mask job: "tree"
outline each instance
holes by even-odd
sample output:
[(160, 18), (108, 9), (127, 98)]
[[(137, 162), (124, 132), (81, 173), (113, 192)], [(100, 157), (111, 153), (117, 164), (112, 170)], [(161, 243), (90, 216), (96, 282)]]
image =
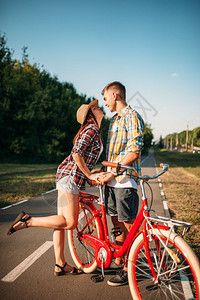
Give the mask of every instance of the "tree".
[[(198, 127), (192, 130), (188, 131), (188, 144), (191, 145), (193, 143), (194, 146), (200, 147), (200, 127)], [(186, 142), (186, 130), (182, 131), (183, 132), (178, 133), (178, 138), (179, 144), (178, 142), (178, 147), (185, 146)], [(176, 143), (176, 133), (172, 133), (174, 134), (169, 134), (165, 137), (166, 141), (167, 139), (170, 140), (172, 136), (172, 139), (173, 147), (177, 146)]]
[(12, 60), (12, 54), (8, 47), (6, 45), (7, 41), (4, 33), (3, 36), (0, 32), (0, 127), (1, 137), (0, 141), (1, 157), (5, 156), (8, 150), (6, 146), (7, 142), (10, 138), (11, 131), (12, 131), (11, 127), (10, 116), (10, 104), (11, 106), (10, 99), (10, 84), (12, 77), (12, 72), (15, 61)]
[(152, 144), (153, 136), (154, 138), (151, 128), (151, 126), (146, 123), (145, 122), (144, 129), (144, 146), (142, 152), (143, 155), (147, 154)]
[(160, 140), (159, 138), (158, 146), (160, 149), (164, 148), (164, 145), (162, 135), (160, 135)]
[[(78, 94), (72, 83), (65, 82), (61, 83), (56, 76), (52, 76), (45, 70), (41, 70), (37, 64), (32, 65), (29, 61), (27, 51), (27, 47), (22, 47), (22, 60), (13, 60), (11, 52), (6, 45), (5, 35), (0, 36), (0, 77), (1, 81), (0, 116), (1, 142), (0, 154), (1, 160), (13, 160), (21, 162), (59, 162), (71, 151), (73, 138), (80, 127), (76, 119), (76, 112), (79, 106), (84, 103), (88, 103), (92, 100), (84, 95)], [(107, 124), (107, 120), (104, 121), (103, 132), (104, 140), (106, 140)]]
[(194, 129), (193, 132), (193, 142), (194, 146), (200, 147), (200, 127), (198, 127)]

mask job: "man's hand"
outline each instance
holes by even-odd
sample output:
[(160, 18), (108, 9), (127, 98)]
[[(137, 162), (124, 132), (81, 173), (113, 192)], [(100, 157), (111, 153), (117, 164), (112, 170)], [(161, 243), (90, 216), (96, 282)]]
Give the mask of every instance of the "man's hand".
[(109, 182), (114, 176), (115, 175), (110, 172), (106, 173), (101, 174), (98, 178), (98, 182), (99, 181), (101, 185), (105, 185), (105, 183)]
[(89, 180), (94, 181), (95, 181), (99, 184), (101, 184), (100, 180), (98, 179), (104, 175), (104, 172), (94, 171), (96, 172), (91, 173), (91, 174), (88, 178)]

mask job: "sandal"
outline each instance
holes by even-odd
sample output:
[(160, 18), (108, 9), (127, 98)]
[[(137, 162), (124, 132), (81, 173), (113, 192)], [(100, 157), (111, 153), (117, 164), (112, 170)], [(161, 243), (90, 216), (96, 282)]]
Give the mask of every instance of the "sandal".
[(32, 217), (30, 216), (26, 217), (28, 218), (23, 218), (26, 214), (23, 210), (17, 217), (12, 224), (9, 229), (7, 233), (9, 235), (10, 235), (15, 232), (17, 231), (12, 227), (17, 223), (20, 222), (20, 221), (25, 223), (27, 229), (28, 227), (27, 221)]
[(79, 271), (78, 269), (74, 267), (72, 271), (65, 271), (64, 269), (67, 264), (66, 262), (62, 268), (60, 265), (56, 264), (54, 265), (60, 268), (61, 270), (61, 272), (54, 271), (54, 275), (56, 276), (69, 275), (78, 275), (82, 273), (83, 272), (77, 272)]

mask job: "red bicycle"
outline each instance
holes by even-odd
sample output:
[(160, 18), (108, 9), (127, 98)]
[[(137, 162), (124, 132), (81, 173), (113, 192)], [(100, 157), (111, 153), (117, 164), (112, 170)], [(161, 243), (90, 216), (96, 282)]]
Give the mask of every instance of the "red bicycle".
[[(185, 232), (192, 224), (160, 216), (153, 210), (149, 208), (145, 192), (144, 183), (150, 180), (158, 177), (167, 171), (169, 166), (166, 163), (161, 165), (162, 171), (153, 176), (139, 176), (134, 168), (127, 166), (106, 162), (102, 162), (104, 166), (116, 167), (119, 175), (120, 170), (128, 169), (135, 172), (135, 176), (140, 179), (140, 183), (142, 194), (142, 205), (135, 221), (122, 246), (116, 245), (114, 240), (110, 241), (108, 232), (102, 186), (98, 186), (99, 190), (99, 197), (82, 192), (80, 194), (79, 222), (76, 229), (68, 231), (68, 239), (70, 251), (73, 259), (77, 267), (81, 269), (86, 273), (91, 273), (99, 266), (102, 270), (102, 279), (104, 276), (104, 269), (108, 268), (113, 258), (117, 258), (126, 254), (125, 264), (128, 268), (128, 278), (130, 290), (133, 299), (196, 299), (200, 299), (200, 267), (198, 259), (188, 244), (182, 239)], [(183, 225), (183, 230), (182, 237), (175, 233), (175, 228)], [(97, 208), (94, 204), (95, 200), (98, 203)]]

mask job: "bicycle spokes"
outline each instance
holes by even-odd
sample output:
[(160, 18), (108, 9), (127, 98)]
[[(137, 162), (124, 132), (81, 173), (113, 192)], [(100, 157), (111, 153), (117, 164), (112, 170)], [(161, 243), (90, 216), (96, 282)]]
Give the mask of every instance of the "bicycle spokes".
[[(157, 235), (151, 235), (151, 239), (148, 240), (149, 257), (148, 258), (144, 240), (142, 234), (137, 239), (133, 245), (129, 255), (128, 263), (129, 285), (132, 293), (133, 299), (156, 299), (198, 299), (198, 276), (195, 272), (196, 261), (193, 258), (192, 250), (189, 258), (186, 257), (180, 247), (185, 247), (185, 242), (180, 237), (176, 240), (177, 235), (175, 233), (171, 233), (170, 237), (162, 235), (161, 231), (157, 230)], [(149, 260), (150, 260), (157, 278), (152, 275), (152, 271), (149, 264)], [(189, 294), (189, 298), (185, 296)], [(131, 287), (131, 281), (133, 282)]]

